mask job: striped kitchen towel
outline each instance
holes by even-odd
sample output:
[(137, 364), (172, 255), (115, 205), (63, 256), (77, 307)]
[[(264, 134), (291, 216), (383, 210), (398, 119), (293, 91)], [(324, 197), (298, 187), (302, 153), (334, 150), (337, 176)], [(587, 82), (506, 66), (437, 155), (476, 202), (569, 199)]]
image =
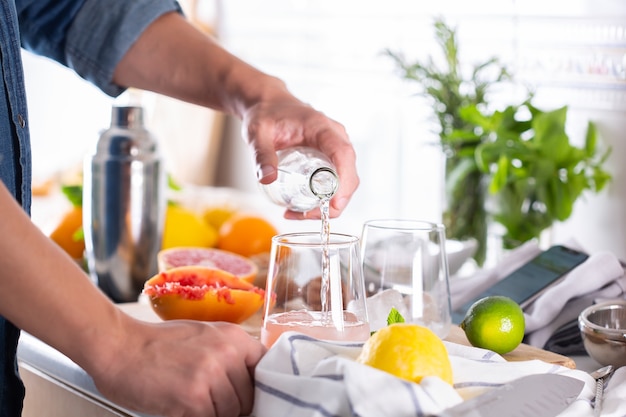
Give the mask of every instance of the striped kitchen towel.
[[(560, 417), (579, 417), (592, 415), (592, 401), (594, 397), (594, 380), (586, 372), (570, 369), (538, 360), (514, 362), (509, 362), (491, 351), (445, 342), (451, 360), (454, 376), (454, 387), (435, 377), (424, 378), (420, 384), (409, 382), (355, 361), (362, 347), (362, 343), (347, 343), (320, 341), (299, 333), (290, 332), (282, 335), (258, 364), (255, 373), (256, 387), (253, 417), (392, 417), (436, 415), (445, 409), (522, 376), (540, 373), (556, 373), (583, 380), (585, 385), (578, 398), (562, 413)], [(613, 417), (626, 415), (626, 402), (621, 400), (626, 393), (626, 368), (619, 368), (607, 385), (603, 415)]]
[(355, 362), (363, 343), (340, 343), (321, 341), (299, 333), (287, 332), (280, 337), (257, 366), (255, 376), (256, 381), (254, 417), (311, 417), (370, 416), (375, 417), (434, 414), (463, 400), (450, 385), (438, 378), (425, 378), (421, 384), (412, 383), (395, 377), (387, 373)]

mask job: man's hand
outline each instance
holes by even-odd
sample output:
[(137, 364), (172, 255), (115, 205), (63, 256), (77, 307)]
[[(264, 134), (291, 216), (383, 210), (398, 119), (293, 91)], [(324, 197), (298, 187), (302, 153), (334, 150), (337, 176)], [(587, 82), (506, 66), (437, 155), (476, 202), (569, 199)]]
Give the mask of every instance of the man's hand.
[[(276, 151), (296, 146), (306, 146), (318, 149), (328, 156), (335, 166), (339, 177), (339, 189), (331, 201), (330, 215), (335, 218), (344, 210), (359, 184), (359, 180), (356, 170), (356, 156), (345, 129), (342, 125), (291, 96), (287, 93), (276, 99), (265, 100), (251, 107), (244, 115), (242, 132), (244, 137), (254, 150), (257, 168), (257, 177), (262, 184), (272, 183), (277, 178), (277, 162)], [(292, 219), (320, 218), (320, 211), (314, 210), (307, 213), (287, 211), (284, 217)]]
[(101, 363), (96, 366), (98, 371), (92, 373), (96, 386), (108, 398), (121, 405), (131, 409), (162, 416), (221, 417), (247, 415), (252, 411), (254, 391), (253, 378), (255, 366), (265, 352), (263, 345), (236, 325), (225, 323), (209, 323), (189, 321), (172, 321), (158, 324), (135, 323), (130, 326), (132, 331), (127, 340), (120, 340), (118, 344), (120, 349), (109, 357), (106, 364)]

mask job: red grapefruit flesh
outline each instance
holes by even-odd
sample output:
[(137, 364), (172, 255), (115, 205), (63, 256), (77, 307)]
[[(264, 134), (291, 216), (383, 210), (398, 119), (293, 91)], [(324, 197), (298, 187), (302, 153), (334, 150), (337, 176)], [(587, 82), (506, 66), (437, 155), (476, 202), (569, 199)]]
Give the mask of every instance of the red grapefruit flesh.
[(186, 266), (173, 268), (157, 274), (145, 283), (143, 293), (149, 297), (151, 306), (157, 315), (164, 320), (182, 319), (208, 321), (225, 321), (235, 323), (241, 323), (256, 313), (264, 303), (264, 291), (226, 271), (218, 269), (199, 266)]
[(163, 250), (158, 253), (158, 266), (160, 273), (176, 267), (187, 266), (200, 266), (219, 269), (226, 271), (247, 282), (252, 283), (256, 277), (258, 272), (258, 267), (253, 261), (243, 256), (228, 251), (212, 248), (190, 247), (177, 247)]

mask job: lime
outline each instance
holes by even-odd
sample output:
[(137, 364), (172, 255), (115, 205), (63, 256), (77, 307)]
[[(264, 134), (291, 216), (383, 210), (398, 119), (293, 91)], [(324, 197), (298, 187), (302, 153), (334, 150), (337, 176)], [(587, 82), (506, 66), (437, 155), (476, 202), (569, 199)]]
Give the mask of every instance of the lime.
[(488, 296), (477, 301), (470, 307), (460, 325), (466, 335), (468, 340), (473, 346), (491, 350), (499, 354), (505, 354), (515, 349), (522, 341), (525, 331), (525, 322), (522, 308), (513, 300), (504, 296)]
[(453, 383), (451, 363), (445, 345), (436, 334), (426, 327), (414, 324), (404, 323), (395, 323), (382, 328), (375, 332), (364, 345), (357, 362), (385, 371), (400, 378), (419, 383), (425, 376), (437, 376), (449, 384)]

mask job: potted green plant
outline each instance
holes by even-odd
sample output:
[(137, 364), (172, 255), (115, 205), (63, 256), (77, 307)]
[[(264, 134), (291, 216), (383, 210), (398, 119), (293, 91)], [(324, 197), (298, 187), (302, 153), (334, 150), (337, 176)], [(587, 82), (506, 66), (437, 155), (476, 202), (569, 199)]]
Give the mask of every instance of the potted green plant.
[(393, 59), (403, 79), (417, 82), (419, 87), (417, 93), (426, 97), (431, 103), (438, 121), (440, 145), (445, 156), (445, 206), (442, 216), (448, 238), (463, 240), (474, 238), (478, 243), (478, 248), (474, 257), (479, 265), (483, 264), (486, 254), (488, 220), (485, 208), (487, 173), (478, 168), (475, 158), (475, 152), (482, 139), (474, 133), (475, 125), (461, 116), (461, 109), (470, 106), (479, 106), (485, 103), (489, 90), (497, 84), (510, 79), (507, 69), (494, 57), (473, 66), (467, 73), (461, 65), (456, 30), (450, 27), (440, 18), (434, 21), (435, 37), (443, 56), (442, 65), (437, 65), (432, 56), (425, 62), (410, 62), (405, 59), (403, 54), (386, 49), (385, 54)]
[(418, 82), (421, 88), (418, 93), (431, 100), (439, 125), (440, 144), (446, 157), (445, 180), (445, 193), (446, 205), (442, 216), (448, 237), (461, 240), (474, 237), (480, 244), (475, 258), (480, 266), (486, 258), (488, 226), (494, 221), (504, 228), (502, 243), (505, 248), (512, 248), (528, 240), (537, 238), (556, 221), (563, 221), (570, 217), (575, 203), (584, 191), (600, 192), (612, 178), (603, 166), (611, 151), (601, 152), (597, 146), (597, 129), (593, 122), (588, 123), (584, 148), (573, 147), (565, 130), (568, 107), (564, 107), (550, 111), (544, 111), (530, 104), (534, 96), (530, 93), (519, 105), (510, 105), (503, 110), (490, 112), (487, 95), (490, 89), (499, 83), (513, 81), (506, 68), (495, 57), (474, 66), (465, 78), (458, 55), (458, 43), (455, 29), (448, 27), (442, 19), (436, 19), (434, 23), (436, 40), (443, 52), (445, 65), (439, 68), (431, 57), (427, 62), (408, 62), (401, 54), (388, 50), (384, 52), (395, 61), (403, 78)]
[(494, 221), (502, 225), (504, 229), (502, 240), (503, 248), (513, 248), (526, 241), (538, 238), (542, 232), (556, 222), (568, 219), (572, 213), (576, 201), (585, 191), (600, 192), (611, 179), (611, 175), (602, 167), (612, 150), (601, 151), (597, 145), (598, 139), (597, 128), (593, 122), (588, 122), (584, 146), (579, 148), (571, 144), (566, 128), (567, 106), (549, 111), (542, 110), (532, 105), (529, 99), (518, 105), (510, 105), (503, 110), (487, 114), (473, 104), (460, 110), (463, 119), (480, 128), (475, 130), (481, 139), (475, 154), (478, 169), (490, 177), (489, 194), (494, 199), (489, 210)]

